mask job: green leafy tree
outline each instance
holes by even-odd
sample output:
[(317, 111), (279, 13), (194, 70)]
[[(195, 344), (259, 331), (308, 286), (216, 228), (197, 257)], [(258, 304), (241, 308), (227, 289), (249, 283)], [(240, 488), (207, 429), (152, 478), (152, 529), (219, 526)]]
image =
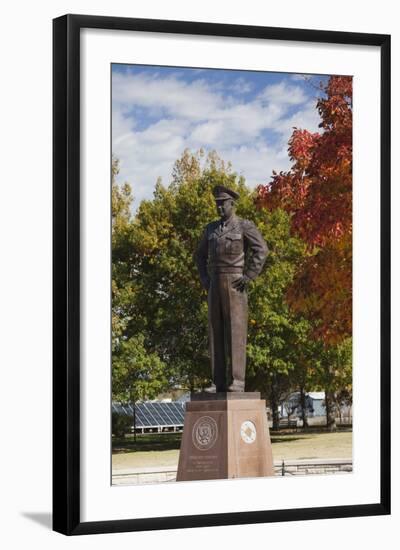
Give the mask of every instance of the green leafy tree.
[(126, 182), (123, 186), (119, 186), (116, 180), (119, 170), (119, 164), (118, 159), (113, 158), (112, 163), (112, 342), (113, 350), (115, 350), (120, 339), (124, 335), (129, 321), (133, 315), (135, 296), (135, 291), (131, 275), (131, 266), (132, 256), (131, 252), (133, 235), (133, 230), (131, 210), (131, 206), (133, 199), (130, 185)]
[(113, 398), (122, 403), (134, 403), (137, 401), (154, 398), (166, 387), (165, 366), (156, 353), (149, 353), (145, 346), (145, 339), (143, 334), (138, 334), (121, 340), (114, 352), (112, 373), (113, 381), (112, 388)]
[(145, 344), (145, 335), (139, 331), (132, 333), (131, 328), (132, 320), (138, 321), (135, 309), (135, 304), (137, 293), (132, 276), (132, 248), (134, 233), (134, 226), (131, 213), (132, 193), (128, 183), (119, 188), (116, 179), (119, 167), (117, 159), (113, 159), (112, 168), (112, 393), (113, 399), (125, 403), (133, 403), (139, 400), (153, 398), (168, 384), (164, 375), (164, 365), (156, 353), (149, 351)]
[[(236, 177), (214, 151), (205, 157), (203, 151), (193, 154), (186, 150), (174, 166), (172, 181), (167, 189), (158, 180), (152, 200), (142, 201), (135, 216), (132, 249), (133, 270), (131, 279), (136, 290), (135, 309), (139, 314), (138, 318), (148, 336), (148, 344), (164, 361), (170, 383), (180, 384), (191, 390), (209, 384), (209, 371), (206, 294), (202, 291), (193, 256), (205, 225), (216, 216), (212, 189), (215, 184), (234, 185)], [(134, 333), (140, 327), (131, 325)]]
[(344, 401), (348, 403), (351, 402), (352, 385), (352, 339), (349, 338), (338, 344), (327, 346), (320, 342), (320, 360), (315, 367), (314, 380), (318, 389), (325, 390), (326, 427), (330, 431), (336, 431), (336, 415), (339, 414), (340, 406)]

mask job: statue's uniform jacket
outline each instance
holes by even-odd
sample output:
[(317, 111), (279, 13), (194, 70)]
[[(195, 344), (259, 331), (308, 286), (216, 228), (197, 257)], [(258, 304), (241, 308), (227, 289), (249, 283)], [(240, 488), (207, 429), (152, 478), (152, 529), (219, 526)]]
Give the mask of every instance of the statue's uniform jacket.
[(265, 241), (253, 222), (233, 216), (224, 225), (220, 220), (207, 224), (196, 253), (196, 259), (201, 281), (205, 288), (209, 287), (208, 292), (209, 327), (210, 350), (213, 379), (218, 391), (225, 391), (227, 386), (232, 383), (244, 389), (248, 314), (247, 293), (233, 288), (232, 282), (244, 275), (253, 280), (262, 270), (268, 251)]

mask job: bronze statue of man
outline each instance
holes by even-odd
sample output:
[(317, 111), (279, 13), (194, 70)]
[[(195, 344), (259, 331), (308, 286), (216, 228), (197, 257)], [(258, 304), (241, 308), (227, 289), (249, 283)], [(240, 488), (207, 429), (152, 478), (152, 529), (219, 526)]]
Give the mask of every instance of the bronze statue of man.
[(236, 217), (234, 210), (234, 205), (239, 196), (236, 192), (218, 184), (213, 191), (220, 220), (211, 222), (206, 227), (196, 253), (196, 259), (202, 285), (208, 292), (209, 332), (211, 363), (213, 384), (204, 391), (211, 392), (244, 392), (245, 382), (246, 352), (248, 317), (247, 286), (262, 270), (268, 251), (265, 241), (253, 222)]

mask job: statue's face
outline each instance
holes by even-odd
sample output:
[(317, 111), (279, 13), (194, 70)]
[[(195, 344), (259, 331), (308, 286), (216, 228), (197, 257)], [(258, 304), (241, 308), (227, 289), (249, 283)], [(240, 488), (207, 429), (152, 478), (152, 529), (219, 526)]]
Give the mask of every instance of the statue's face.
[(232, 199), (226, 199), (222, 200), (216, 200), (216, 206), (218, 214), (222, 219), (228, 219), (233, 214), (234, 208), (234, 200)]

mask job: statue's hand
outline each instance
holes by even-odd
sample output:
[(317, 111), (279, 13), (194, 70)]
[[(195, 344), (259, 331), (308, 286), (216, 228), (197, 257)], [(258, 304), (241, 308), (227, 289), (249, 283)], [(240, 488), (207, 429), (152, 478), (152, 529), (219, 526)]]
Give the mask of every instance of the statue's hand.
[(241, 291), (241, 292), (245, 290), (250, 280), (246, 275), (243, 275), (243, 276), (237, 279), (232, 282), (232, 287), (236, 290)]
[(210, 280), (209, 278), (202, 280), (202, 285), (204, 290), (208, 291), (210, 287)]

